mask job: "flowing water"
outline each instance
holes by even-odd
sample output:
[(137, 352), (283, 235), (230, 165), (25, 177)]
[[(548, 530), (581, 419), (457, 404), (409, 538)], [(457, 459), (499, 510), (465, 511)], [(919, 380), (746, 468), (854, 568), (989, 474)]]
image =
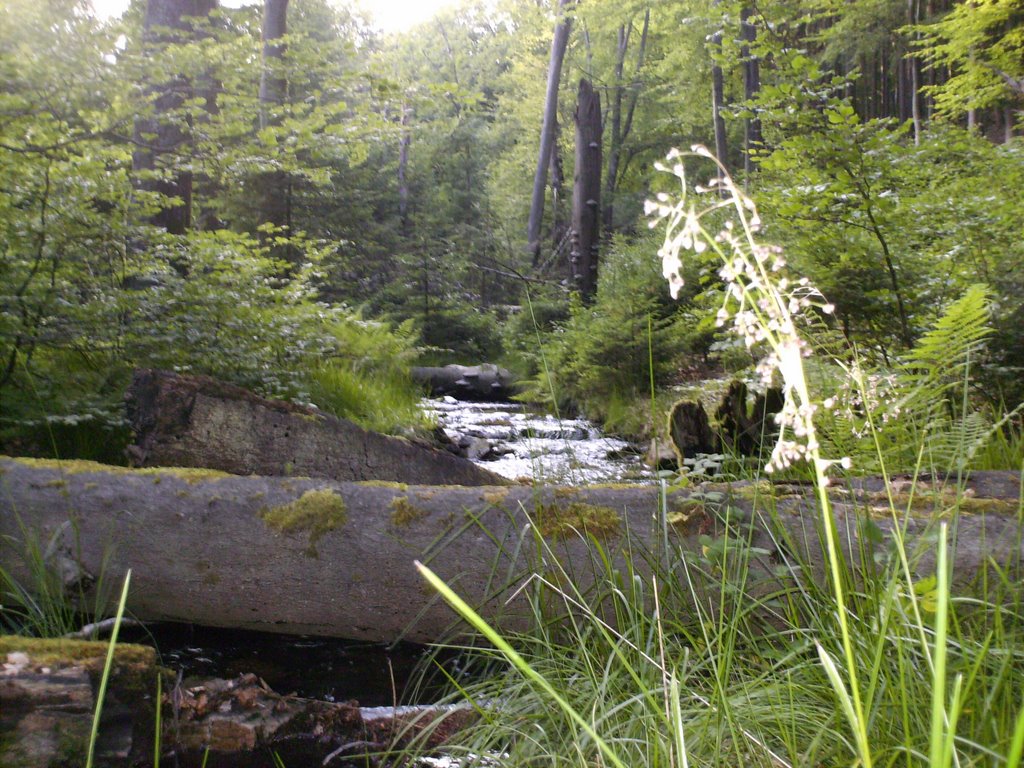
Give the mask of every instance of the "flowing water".
[(518, 403), (481, 403), (460, 401), (447, 397), (422, 401), (424, 410), (434, 418), (452, 441), (461, 446), (475, 462), (498, 474), (511, 479), (527, 478), (532, 481), (573, 485), (615, 482), (642, 482), (652, 477), (651, 471), (643, 464), (638, 451), (624, 440), (603, 435), (595, 425), (584, 419), (560, 419), (548, 414), (533, 413)]

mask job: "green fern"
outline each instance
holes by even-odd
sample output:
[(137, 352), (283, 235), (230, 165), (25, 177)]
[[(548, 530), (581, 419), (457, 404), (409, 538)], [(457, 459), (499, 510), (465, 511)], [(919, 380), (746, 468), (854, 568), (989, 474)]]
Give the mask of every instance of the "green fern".
[(964, 469), (978, 450), (988, 442), (996, 428), (987, 414), (975, 409), (968, 392), (972, 364), (977, 365), (986, 337), (991, 334), (989, 288), (977, 283), (969, 287), (963, 296), (953, 303), (907, 355), (900, 368), (898, 379), (900, 387), (905, 392), (900, 401), (903, 422), (918, 426), (919, 432), (913, 447), (924, 445), (924, 460), (930, 468), (941, 470)]
[(919, 402), (937, 403), (948, 398), (968, 377), (970, 366), (975, 363), (986, 338), (991, 332), (989, 325), (990, 313), (989, 288), (982, 284), (976, 284), (969, 287), (963, 296), (950, 306), (931, 330), (925, 333), (906, 357), (901, 369), (900, 379), (910, 390), (908, 397)]
[(1009, 417), (998, 418), (972, 400), (970, 389), (972, 367), (980, 363), (985, 341), (989, 333), (990, 302), (988, 286), (973, 285), (939, 317), (932, 329), (925, 333), (897, 367), (893, 375), (880, 370), (866, 378), (856, 406), (823, 419), (822, 430), (835, 454), (856, 457), (858, 465), (869, 471), (885, 466), (892, 471), (911, 471), (923, 460), (925, 470), (952, 471), (965, 469), (1006, 425)]

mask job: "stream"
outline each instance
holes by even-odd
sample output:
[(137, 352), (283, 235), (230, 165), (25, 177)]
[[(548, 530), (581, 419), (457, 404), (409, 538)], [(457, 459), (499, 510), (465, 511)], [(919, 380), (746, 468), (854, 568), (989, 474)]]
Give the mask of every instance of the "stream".
[(601, 483), (640, 483), (653, 477), (651, 470), (643, 464), (641, 454), (625, 440), (603, 435), (596, 425), (584, 419), (560, 419), (548, 414), (535, 413), (518, 403), (467, 402), (446, 398), (423, 400), (423, 410), (434, 418), (450, 439), (474, 462), (502, 476), (515, 480), (526, 478), (531, 481), (570, 485)]

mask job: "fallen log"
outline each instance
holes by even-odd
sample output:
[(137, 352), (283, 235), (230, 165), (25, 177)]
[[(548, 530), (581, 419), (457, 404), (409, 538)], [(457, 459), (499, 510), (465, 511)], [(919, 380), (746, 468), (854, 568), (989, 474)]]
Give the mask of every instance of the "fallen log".
[(460, 400), (481, 401), (505, 401), (510, 399), (517, 391), (515, 378), (511, 372), (495, 365), (487, 363), (475, 366), (449, 365), (442, 367), (413, 367), (410, 372), (413, 379), (424, 385), (432, 396), (436, 397), (446, 395)]
[[(434, 641), (465, 628), (424, 584), (413, 563), (424, 562), (491, 621), (503, 628), (526, 628), (531, 615), (522, 585), (532, 574), (562, 568), (584, 594), (605, 572), (593, 542), (600, 541), (612, 567), (648, 576), (653, 560), (670, 569), (686, 551), (699, 558), (708, 540), (727, 530), (750, 540), (756, 550), (750, 578), (777, 589), (780, 563), (805, 558), (807, 569), (794, 568), (789, 578), (823, 577), (821, 550), (816, 528), (820, 518), (811, 488), (799, 485), (709, 484), (669, 493), (663, 504), (655, 487), (431, 487), (381, 483), (339, 483), (321, 479), (230, 475), (209, 470), (169, 469), (132, 470), (90, 463), (0, 458), (0, 556), (6, 570), (28, 583), (31, 570), (18, 560), (16, 544), (29, 538), (91, 601), (98, 574), (115, 586), (129, 567), (133, 572), (128, 608), (136, 619), (191, 622), (213, 626), (384, 641)], [(907, 546), (926, 550), (916, 567), (927, 574), (935, 562), (928, 536), (936, 516), (960, 505), (957, 538), (950, 546), (958, 585), (970, 582), (987, 562), (1012, 570), (1024, 562), (1019, 509), (1019, 477), (1014, 473), (975, 473), (961, 493), (939, 480), (892, 486), (896, 506), (915, 512), (906, 523)], [(863, 480), (835, 490), (835, 518), (848, 553), (885, 550), (892, 526), (887, 491), (880, 481)]]
[(291, 475), (329, 478), (335, 480), (378, 480), (424, 484), (501, 485), (507, 480), (447, 451), (366, 430), (353, 423), (307, 407), (281, 401), (264, 399), (244, 389), (209, 378), (148, 369), (136, 371), (126, 395), (127, 412), (137, 440), (128, 450), (135, 467), (169, 466), (217, 469), (235, 474)]

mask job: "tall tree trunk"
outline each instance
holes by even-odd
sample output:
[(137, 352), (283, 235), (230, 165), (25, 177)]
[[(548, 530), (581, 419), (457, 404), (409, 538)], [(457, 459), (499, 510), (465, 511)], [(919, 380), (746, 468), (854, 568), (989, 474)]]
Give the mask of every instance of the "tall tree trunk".
[(399, 147), (398, 170), (398, 204), (402, 235), (407, 238), (409, 234), (409, 192), (407, 175), (408, 171), (409, 150), (411, 143), (411, 133), (409, 125), (412, 109), (407, 103), (402, 106), (401, 125), (401, 133)]
[(286, 48), (283, 39), (287, 33), (287, 14), (288, 0), (265, 0), (262, 21), (262, 68), (259, 92), (261, 129), (279, 123), (279, 118), (273, 112), (285, 103), (287, 95), (287, 80), (282, 70), (282, 64)]
[(585, 303), (592, 301), (596, 292), (600, 227), (600, 206), (602, 155), (602, 120), (600, 98), (589, 80), (581, 79), (578, 91), (578, 101), (575, 114), (576, 132), (576, 143), (573, 212), (573, 249), (571, 257), (571, 272), (573, 283)]
[(553, 35), (547, 77), (546, 97), (543, 117), (537, 166), (535, 173), (527, 233), (527, 241), (534, 267), (538, 264), (540, 256), (540, 234), (548, 167), (551, 161), (556, 129), (558, 102), (558, 94), (562, 68), (571, 28), (571, 19), (566, 10), (575, 0), (559, 0), (559, 16)]
[[(725, 125), (722, 111), (724, 106), (724, 76), (720, 61), (722, 50), (722, 32), (718, 31), (712, 37), (712, 100), (715, 146), (715, 153), (721, 164), (727, 168), (727, 146)], [(722, 179), (722, 170), (719, 168), (719, 178)]]
[[(914, 144), (919, 146), (922, 132), (922, 123), (919, 92), (920, 85), (919, 80), (920, 65), (917, 58), (908, 54), (907, 61), (910, 78), (910, 103), (914, 134)], [(920, 9), (919, 0), (908, 0), (908, 14), (912, 25), (920, 22)], [(915, 33), (914, 40), (920, 36)]]
[[(172, 234), (181, 235), (191, 228), (192, 191), (193, 181), (191, 171), (175, 170), (177, 155), (186, 150), (191, 138), (179, 115), (174, 115), (194, 93), (193, 85), (185, 78), (176, 76), (167, 81), (150, 85), (151, 91), (156, 93), (152, 114), (137, 118), (134, 125), (135, 148), (132, 158), (132, 167), (137, 179), (136, 186), (140, 191), (160, 193), (165, 201), (158, 212), (151, 217), (150, 222)], [(207, 17), (217, 4), (217, 0), (148, 0), (144, 18), (143, 47), (148, 53), (173, 41), (193, 37), (194, 31), (190, 17)]]
[(561, 242), (568, 225), (562, 219), (562, 212), (564, 192), (564, 173), (561, 155), (559, 148), (560, 125), (556, 119), (551, 149), (549, 170), (550, 176), (550, 184), (552, 199), (552, 211), (551, 240), (552, 248), (557, 249)]
[(620, 167), (624, 143), (630, 134), (634, 115), (640, 92), (640, 84), (639, 75), (644, 63), (649, 30), (650, 10), (646, 9), (638, 47), (635, 73), (629, 88), (628, 97), (624, 98), (624, 65), (628, 47), (630, 27), (620, 26), (618, 33), (618, 46), (615, 72), (616, 78), (614, 93), (609, 108), (611, 115), (610, 125), (612, 134), (608, 143), (608, 164), (605, 182), (603, 220), (604, 236), (608, 237), (614, 229), (614, 198), (620, 176)]
[[(261, 130), (280, 124), (282, 118), (280, 111), (287, 101), (287, 79), (284, 72), (284, 57), (286, 52), (287, 16), (288, 0), (265, 0), (262, 21), (262, 69), (259, 89), (260, 119)], [(271, 224), (277, 229), (266, 236), (268, 242), (281, 235), (288, 236), (292, 231), (291, 210), (292, 187), (290, 176), (286, 170), (280, 168), (260, 175), (255, 181), (258, 192), (260, 224)], [(271, 246), (271, 254), (274, 258), (288, 262), (295, 262), (297, 257), (295, 246), (275, 244)]]
[[(756, 29), (749, 20), (751, 13), (750, 7), (745, 5), (741, 11), (741, 28), (743, 43), (741, 50), (741, 57), (744, 63), (744, 98), (748, 103), (757, 97), (760, 90), (760, 70), (758, 57), (751, 53), (750, 44), (756, 41)], [(744, 169), (748, 178), (758, 163), (754, 154), (762, 144), (761, 120), (755, 115), (744, 120)]]

